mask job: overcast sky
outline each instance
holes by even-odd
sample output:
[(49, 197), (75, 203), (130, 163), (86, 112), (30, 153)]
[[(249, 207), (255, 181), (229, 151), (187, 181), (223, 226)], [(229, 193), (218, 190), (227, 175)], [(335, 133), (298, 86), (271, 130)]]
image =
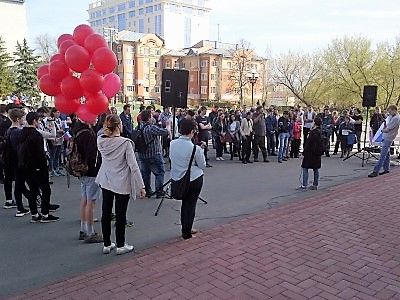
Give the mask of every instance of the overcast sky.
[[(273, 55), (291, 50), (308, 52), (325, 47), (332, 39), (346, 35), (360, 35), (370, 38), (375, 42), (386, 41), (393, 41), (400, 33), (400, 4), (397, 0), (267, 0), (212, 0), (211, 30), (210, 39), (217, 40), (219, 23), (221, 41), (236, 43), (241, 38), (248, 40), (257, 50), (263, 56), (268, 48)], [(71, 32), (76, 25), (86, 22), (88, 16), (86, 11), (91, 0), (27, 0), (29, 42), (33, 41), (35, 36), (42, 33), (48, 33), (54, 36), (58, 36), (62, 33)]]

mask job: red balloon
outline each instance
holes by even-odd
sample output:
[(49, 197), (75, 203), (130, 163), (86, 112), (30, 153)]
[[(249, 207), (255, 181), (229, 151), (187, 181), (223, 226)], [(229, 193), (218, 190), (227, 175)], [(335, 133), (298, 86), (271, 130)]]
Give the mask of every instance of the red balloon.
[(81, 87), (86, 91), (90, 93), (95, 93), (99, 92), (102, 88), (103, 87), (104, 79), (102, 75), (96, 71), (94, 70), (88, 69), (81, 74), (80, 81)]
[(42, 76), (43, 76), (49, 73), (49, 64), (47, 64), (40, 66), (37, 70), (37, 76), (39, 80)]
[(54, 60), (56, 61), (51, 62), (49, 66), (49, 74), (52, 80), (57, 81), (55, 82), (60, 82), (62, 79), (70, 74), (70, 71), (68, 67), (64, 62), (58, 60)]
[(41, 77), (39, 81), (39, 87), (41, 91), (47, 95), (51, 96), (55, 96), (61, 93), (61, 91), (59, 83), (52, 80), (49, 74), (46, 74)]
[(70, 34), (64, 34), (60, 35), (60, 36), (57, 41), (57, 47), (61, 47), (60, 46), (62, 43), (63, 42), (66, 40), (72, 40), (73, 38), (74, 37)]
[(72, 46), (77, 45), (77, 43), (73, 40), (67, 40), (65, 41), (60, 44), (59, 51), (62, 56), (65, 56), (66, 51)]
[(106, 47), (108, 47), (106, 40), (100, 35), (95, 33), (90, 35), (85, 39), (84, 43), (84, 47), (92, 54), (99, 48)]
[(108, 100), (106, 96), (102, 93), (99, 93), (95, 94), (89, 95), (86, 101), (86, 105), (89, 112), (96, 115), (99, 115), (107, 111), (108, 107)]
[(78, 72), (82, 72), (89, 68), (90, 62), (90, 56), (88, 51), (83, 47), (78, 45), (73, 45), (75, 46), (72, 46), (66, 51), (65, 58), (66, 63), (73, 71)]
[(74, 29), (73, 36), (75, 42), (82, 46), (84, 46), (85, 39), (90, 35), (94, 33), (94, 31), (90, 26), (85, 24), (81, 24)]
[(81, 104), (79, 99), (67, 99), (64, 95), (60, 94), (55, 97), (55, 106), (59, 111), (63, 113), (70, 114), (77, 112)]
[(76, 113), (79, 119), (87, 123), (91, 124), (95, 124), (97, 119), (97, 115), (92, 113), (88, 110), (87, 104), (83, 104), (85, 105), (80, 105)]
[(83, 96), (83, 91), (81, 87), (79, 79), (71, 75), (69, 75), (62, 80), (60, 85), (62, 93), (66, 98), (71, 99), (79, 98)]
[(50, 59), (50, 63), (51, 62), (58, 60), (64, 62), (65, 62), (64, 56), (58, 53), (58, 54), (53, 55)]
[(114, 52), (110, 50), (110, 49), (106, 47), (104, 47), (97, 49), (94, 53), (92, 59), (92, 63), (96, 70), (101, 73), (103, 74), (107, 74), (113, 72), (117, 65), (117, 58)]

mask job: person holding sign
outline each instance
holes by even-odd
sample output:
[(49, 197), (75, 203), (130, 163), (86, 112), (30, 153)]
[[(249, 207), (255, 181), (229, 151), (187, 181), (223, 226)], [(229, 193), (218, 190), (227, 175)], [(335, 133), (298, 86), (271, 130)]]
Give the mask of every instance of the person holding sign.
[[(383, 140), (381, 148), (380, 157), (379, 161), (376, 164), (372, 173), (367, 176), (371, 178), (376, 177), (379, 175), (384, 175), (389, 173), (390, 161), (390, 147), (392, 144), (398, 133), (400, 125), (400, 116), (398, 113), (397, 106), (392, 105), (388, 107), (388, 116), (384, 123), (382, 131), (383, 135)], [(383, 172), (379, 173), (382, 167), (383, 167)]]

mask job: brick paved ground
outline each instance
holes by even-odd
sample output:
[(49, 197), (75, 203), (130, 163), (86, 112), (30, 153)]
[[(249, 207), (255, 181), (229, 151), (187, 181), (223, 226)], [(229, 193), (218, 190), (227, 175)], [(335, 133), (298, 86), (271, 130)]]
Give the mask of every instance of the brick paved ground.
[(38, 299), (196, 299), (329, 299), (400, 299), (400, 243), (399, 182), (400, 168), (387, 175), (372, 180), (367, 178), (343, 185), (324, 192), (318, 192), (308, 199), (263, 212), (199, 234), (189, 241), (174, 241), (145, 251), (134, 256), (128, 256), (126, 261), (106, 267), (21, 295), (19, 298)]

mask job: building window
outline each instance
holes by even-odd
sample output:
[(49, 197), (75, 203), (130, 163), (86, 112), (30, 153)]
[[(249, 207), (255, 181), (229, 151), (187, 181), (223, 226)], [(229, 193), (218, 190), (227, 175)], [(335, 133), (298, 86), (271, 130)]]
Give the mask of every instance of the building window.
[(135, 16), (135, 11), (130, 11), (129, 14), (130, 19), (131, 18)]
[(207, 94), (207, 90), (208, 90), (207, 86), (201, 86), (201, 94)]
[(157, 86), (154, 88), (155, 92), (156, 93), (160, 93), (160, 87)]
[(153, 13), (153, 6), (148, 6), (150, 7), (146, 7), (145, 11), (147, 12), (145, 13)]
[(149, 61), (144, 61), (144, 68), (149, 68)]
[(128, 46), (127, 48), (127, 52), (129, 53), (133, 53), (134, 52), (134, 48), (132, 46)]
[(166, 61), (165, 64), (165, 68), (171, 68), (171, 64), (170, 61)]
[(185, 69), (186, 68), (186, 64), (184, 63), (182, 63), (182, 68)]
[(124, 2), (123, 4), (119, 4), (118, 7), (118, 11), (124, 11), (126, 9), (126, 5)]
[(208, 77), (208, 74), (206, 73), (201, 73), (201, 81), (207, 81)]
[(112, 14), (115, 12), (115, 8), (114, 7), (110, 7), (109, 9), (109, 13)]
[(144, 33), (144, 19), (139, 19), (139, 33)]
[(149, 92), (149, 87), (145, 87), (145, 92), (149, 93), (147, 92)]
[(144, 0), (139, 0), (139, 6), (144, 4)]
[(114, 16), (110, 16), (112, 17), (109, 17), (109, 22), (114, 22), (115, 21), (115, 17)]
[(216, 79), (216, 74), (211, 74), (211, 80), (215, 81)]
[(135, 1), (129, 1), (129, 8), (134, 8), (135, 6)]
[(190, 82), (193, 82), (194, 80), (194, 75), (190, 75)]
[(154, 78), (156, 82), (157, 80), (158, 82), (158, 74), (155, 74)]
[(134, 65), (134, 60), (130, 59), (126, 59), (125, 61), (126, 65)]
[(135, 86), (127, 86), (127, 91), (130, 92), (134, 92), (135, 90)]
[(158, 62), (155, 62), (154, 65), (155, 68), (158, 68)]
[(202, 60), (201, 63), (201, 67), (207, 67), (208, 65), (208, 61), (206, 60)]
[(217, 61), (215, 60), (212, 61), (212, 66), (215, 67), (217, 66)]
[(178, 69), (179, 67), (179, 61), (175, 61), (174, 66), (175, 69)]
[(230, 62), (227, 63), (227, 68), (230, 69), (232, 69), (232, 63)]
[(216, 87), (211, 87), (210, 89), (210, 93), (211, 93), (215, 94), (216, 92)]
[(150, 80), (150, 74), (145, 74), (145, 78), (146, 80)]
[(143, 15), (144, 13), (144, 9), (142, 8), (140, 9), (139, 10), (139, 15)]

